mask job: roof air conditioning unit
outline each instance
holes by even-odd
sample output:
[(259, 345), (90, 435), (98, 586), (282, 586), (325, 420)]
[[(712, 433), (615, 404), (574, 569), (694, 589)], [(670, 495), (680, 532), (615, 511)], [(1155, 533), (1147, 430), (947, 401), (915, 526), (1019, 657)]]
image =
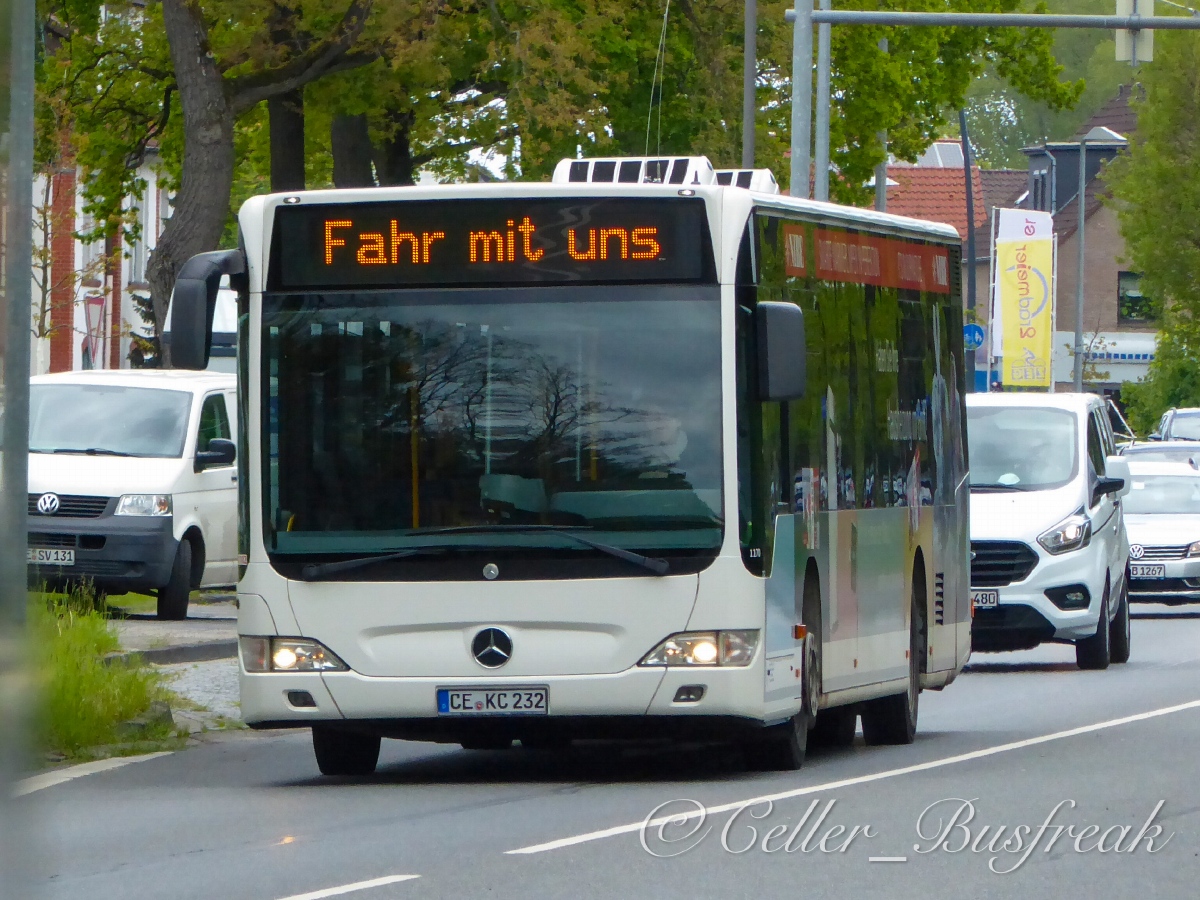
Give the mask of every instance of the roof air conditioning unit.
[(711, 185), (715, 183), (715, 169), (706, 157), (663, 157), (653, 158), (618, 157), (591, 159), (563, 159), (555, 167), (552, 183), (581, 183), (626, 184)]
[(771, 170), (764, 168), (759, 169), (720, 169), (716, 171), (716, 183), (722, 185), (744, 188), (763, 193), (779, 194), (780, 190)]

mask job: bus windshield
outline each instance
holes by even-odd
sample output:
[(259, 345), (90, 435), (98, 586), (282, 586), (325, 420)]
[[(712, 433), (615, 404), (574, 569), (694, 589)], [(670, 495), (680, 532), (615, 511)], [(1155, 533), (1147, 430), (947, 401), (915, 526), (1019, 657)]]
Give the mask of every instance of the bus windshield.
[(382, 553), (417, 546), (518, 549), (533, 553), (580, 548), (548, 531), (484, 528), (449, 536), (437, 530), (464, 526), (529, 525), (586, 528), (588, 537), (626, 548), (715, 553), (723, 534), (719, 290), (716, 286), (622, 285), (266, 295), (263, 303), (268, 477), (266, 535), (270, 551), (293, 559), (318, 554)]

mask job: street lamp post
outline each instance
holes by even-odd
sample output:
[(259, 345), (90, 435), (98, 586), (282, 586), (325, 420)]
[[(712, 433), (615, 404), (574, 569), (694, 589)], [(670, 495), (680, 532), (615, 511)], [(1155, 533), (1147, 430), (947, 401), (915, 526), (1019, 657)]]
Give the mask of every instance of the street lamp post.
[(1085, 265), (1086, 182), (1086, 168), (1087, 136), (1083, 136), (1079, 144), (1078, 222), (1077, 227), (1078, 248), (1077, 263), (1077, 279), (1075, 305), (1073, 390), (1080, 393), (1083, 388), (1083, 368), (1084, 358), (1083, 335), (1083, 316)]

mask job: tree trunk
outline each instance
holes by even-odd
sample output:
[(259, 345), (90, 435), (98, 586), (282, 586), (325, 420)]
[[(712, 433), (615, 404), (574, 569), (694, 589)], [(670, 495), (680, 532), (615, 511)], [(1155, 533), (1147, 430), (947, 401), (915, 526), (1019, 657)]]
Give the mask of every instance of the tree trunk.
[(271, 98), (267, 101), (269, 118), (270, 143), (271, 187), (273, 192), (292, 191), (301, 191), (305, 189), (305, 152), (304, 89), (300, 88)]
[(392, 113), (390, 117), (395, 130), (391, 139), (383, 144), (376, 156), (376, 166), (380, 185), (408, 186), (415, 184), (415, 167), (410, 140), (410, 131), (415, 117), (411, 113)]
[[(181, 182), (173, 210), (147, 266), (157, 335), (162, 335), (171, 291), (181, 266), (194, 254), (217, 249), (228, 215), (234, 172), (233, 116), (226, 99), (222, 77), (210, 53), (206, 28), (195, 5), (187, 0), (163, 0), (163, 17), (177, 83), (184, 128), (184, 150)], [(164, 349), (163, 366), (170, 366), (169, 350)]]
[(331, 126), (331, 145), (333, 160), (333, 183), (337, 188), (370, 187), (376, 185), (372, 168), (372, 147), (369, 135), (366, 114), (354, 115), (338, 115), (333, 118)]

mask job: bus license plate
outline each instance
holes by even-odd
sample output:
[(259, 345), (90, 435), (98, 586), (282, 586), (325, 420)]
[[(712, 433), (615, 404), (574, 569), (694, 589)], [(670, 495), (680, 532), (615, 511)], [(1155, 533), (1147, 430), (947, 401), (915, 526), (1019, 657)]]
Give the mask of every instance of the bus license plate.
[(74, 566), (75, 562), (75, 549), (41, 548), (27, 548), (27, 563), (38, 565)]
[(1161, 579), (1166, 578), (1165, 565), (1161, 564), (1156, 565), (1148, 564), (1130, 564), (1130, 575), (1134, 578), (1154, 578)]
[(450, 716), (541, 715), (548, 715), (548, 687), (504, 687), (500, 688), (485, 688), (457, 689), (438, 688), (436, 693), (438, 714)]
[(984, 608), (994, 608), (998, 606), (999, 594), (998, 590), (971, 590), (971, 600), (973, 607), (977, 609)]

